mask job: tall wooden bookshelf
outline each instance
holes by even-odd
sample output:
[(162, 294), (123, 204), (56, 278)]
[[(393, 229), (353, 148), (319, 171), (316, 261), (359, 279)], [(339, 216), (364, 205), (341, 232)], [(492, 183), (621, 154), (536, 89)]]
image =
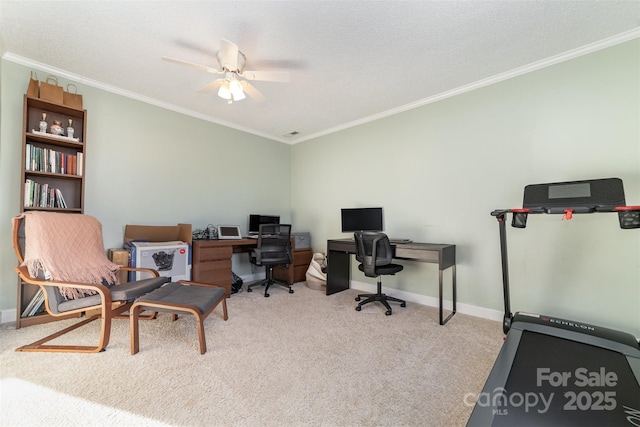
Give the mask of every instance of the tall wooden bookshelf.
[[(74, 213), (84, 213), (84, 198), (86, 154), (86, 137), (87, 114), (85, 110), (26, 96), (24, 101), (22, 137), (22, 154), (20, 203), (21, 212), (35, 210)], [(40, 289), (36, 286), (24, 283), (18, 279), (16, 328), (62, 319), (41, 312), (36, 314), (23, 316), (23, 312)], [(63, 135), (51, 134), (51, 126), (55, 121), (60, 122), (63, 129)], [(47, 127), (43, 133), (40, 129), (43, 113), (46, 114)], [(68, 136), (69, 119), (74, 130), (72, 138)]]

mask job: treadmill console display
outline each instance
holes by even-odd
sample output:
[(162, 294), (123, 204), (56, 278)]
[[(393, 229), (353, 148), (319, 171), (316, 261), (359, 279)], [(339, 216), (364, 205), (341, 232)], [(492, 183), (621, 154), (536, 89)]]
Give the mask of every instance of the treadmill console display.
[(603, 179), (527, 185), (524, 190), (523, 208), (529, 208), (533, 212), (562, 213), (569, 208), (577, 213), (587, 213), (597, 211), (611, 211), (618, 206), (626, 205), (622, 180), (618, 178), (607, 178)]
[(590, 183), (578, 183), (574, 184), (554, 185), (548, 186), (548, 198), (551, 199), (572, 198), (581, 197), (591, 197), (591, 187)]

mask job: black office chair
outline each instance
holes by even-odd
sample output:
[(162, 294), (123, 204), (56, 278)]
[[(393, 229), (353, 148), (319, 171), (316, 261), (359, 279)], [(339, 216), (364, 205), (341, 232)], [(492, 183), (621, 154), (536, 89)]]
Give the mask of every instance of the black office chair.
[(294, 292), (289, 284), (273, 278), (273, 267), (279, 265), (284, 265), (288, 267), (292, 262), (291, 241), (290, 243), (291, 225), (285, 224), (260, 224), (257, 247), (250, 254), (250, 262), (255, 265), (260, 266), (264, 266), (266, 270), (266, 278), (263, 280), (248, 286), (246, 291), (251, 292), (253, 287), (266, 285), (264, 297), (269, 297), (268, 290), (272, 284), (277, 284), (287, 288), (290, 294)]
[[(373, 232), (355, 232), (354, 235), (356, 243), (356, 260), (361, 263), (358, 268), (365, 273), (366, 277), (377, 277), (377, 293), (373, 294), (360, 294), (354, 300), (360, 301), (355, 311), (360, 311), (363, 305), (376, 301), (380, 302), (387, 308), (386, 315), (392, 315), (392, 310), (387, 301), (399, 302), (402, 307), (406, 307), (406, 301), (397, 298), (385, 295), (382, 291), (381, 275), (393, 275), (403, 270), (403, 266), (398, 264), (392, 264), (393, 252), (387, 235), (383, 233)], [(366, 298), (363, 302), (360, 298)]]

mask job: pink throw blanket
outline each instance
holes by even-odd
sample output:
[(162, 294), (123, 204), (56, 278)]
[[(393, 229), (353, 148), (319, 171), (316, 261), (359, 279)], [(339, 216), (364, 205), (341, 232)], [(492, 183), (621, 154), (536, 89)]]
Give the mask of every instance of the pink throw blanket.
[[(51, 280), (73, 282), (101, 284), (105, 280), (110, 283), (114, 283), (119, 266), (109, 261), (105, 254), (102, 236), (102, 227), (100, 222), (95, 218), (89, 215), (31, 211), (15, 217), (14, 222), (23, 217), (25, 221), (25, 236), (24, 263), (27, 267), (31, 276), (36, 277), (39, 272), (45, 272)], [(93, 291), (59, 287), (62, 295), (67, 299), (74, 299), (97, 293)]]

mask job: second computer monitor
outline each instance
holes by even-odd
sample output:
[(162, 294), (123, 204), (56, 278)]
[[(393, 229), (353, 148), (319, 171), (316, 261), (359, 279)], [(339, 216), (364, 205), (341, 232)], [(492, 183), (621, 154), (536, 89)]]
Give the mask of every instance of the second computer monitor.
[(259, 230), (261, 224), (280, 224), (280, 216), (274, 215), (250, 214), (249, 219), (249, 230), (248, 230), (250, 234), (258, 234)]
[(383, 211), (381, 207), (368, 207), (366, 208), (345, 208), (341, 209), (341, 218), (342, 232), (369, 231), (384, 231), (383, 218)]

